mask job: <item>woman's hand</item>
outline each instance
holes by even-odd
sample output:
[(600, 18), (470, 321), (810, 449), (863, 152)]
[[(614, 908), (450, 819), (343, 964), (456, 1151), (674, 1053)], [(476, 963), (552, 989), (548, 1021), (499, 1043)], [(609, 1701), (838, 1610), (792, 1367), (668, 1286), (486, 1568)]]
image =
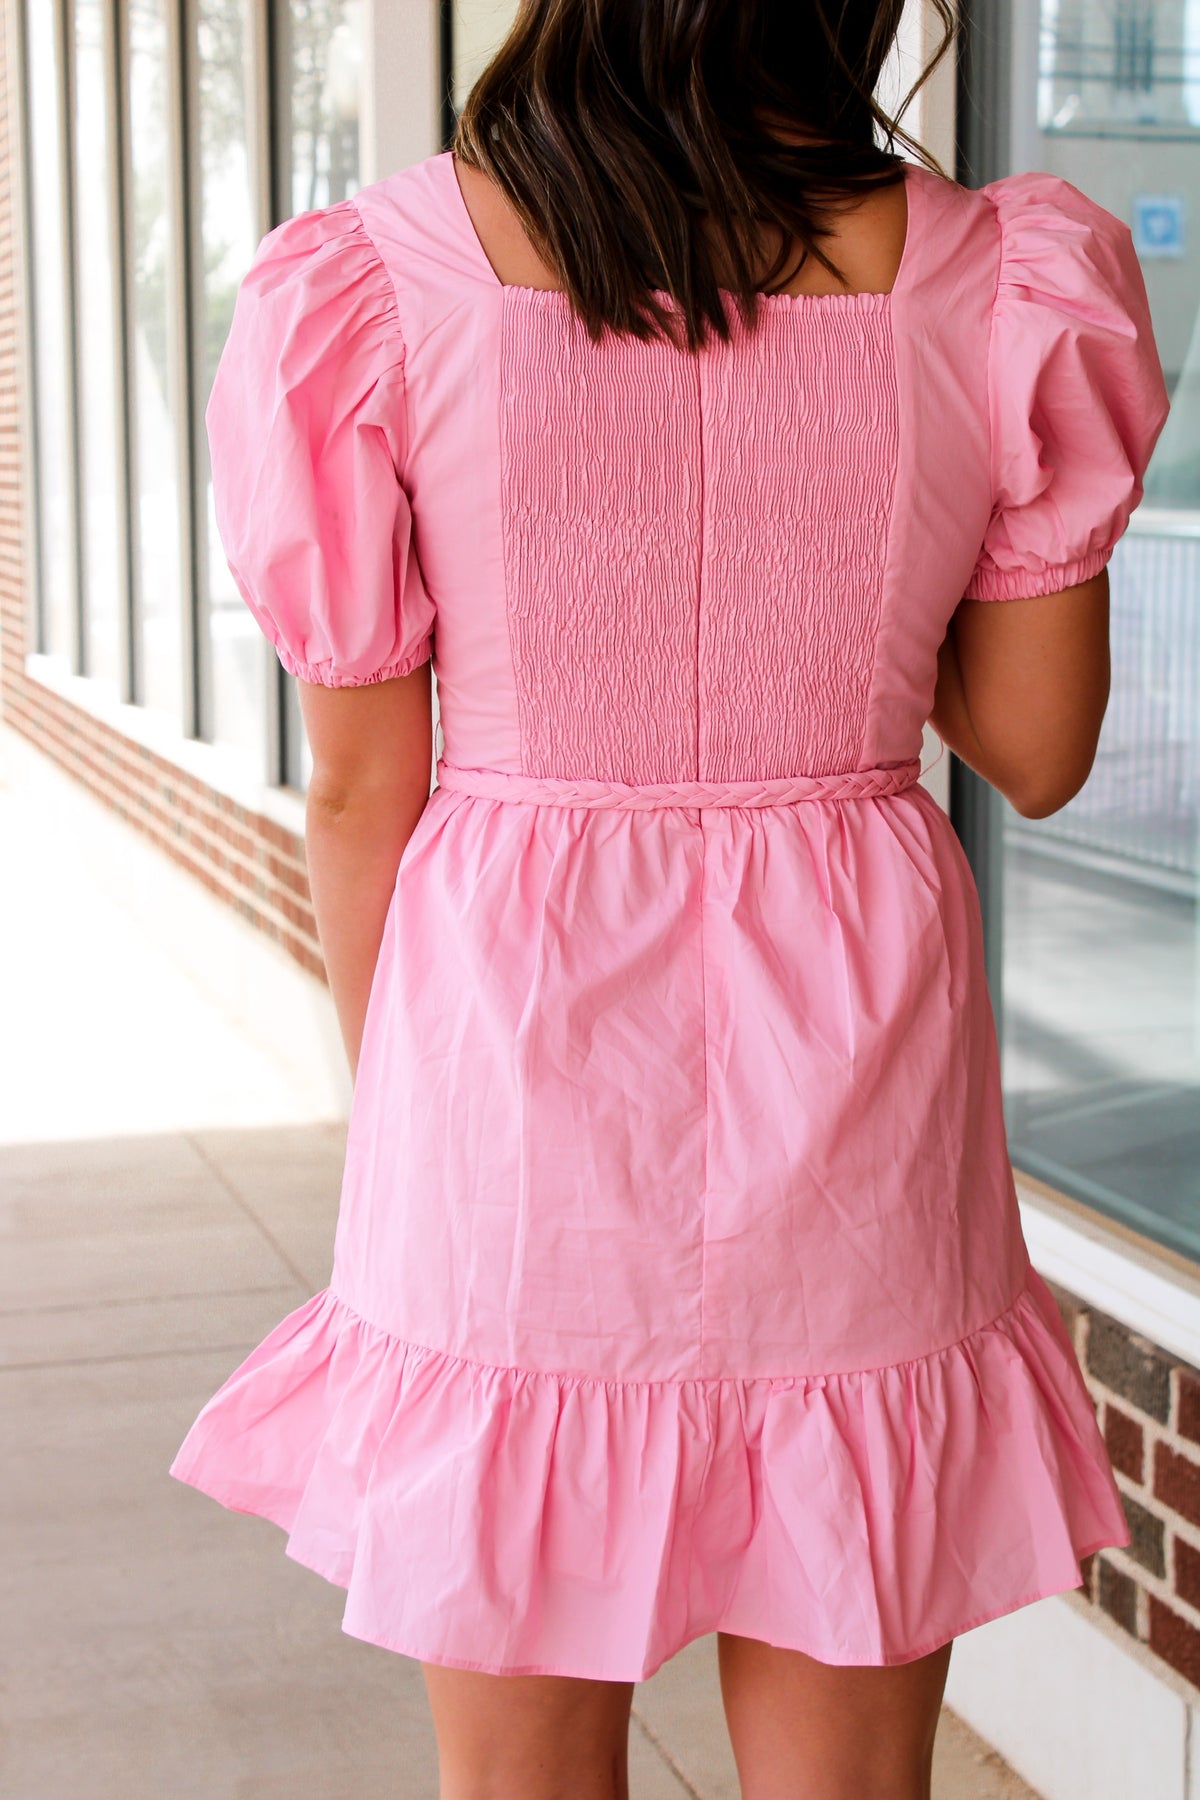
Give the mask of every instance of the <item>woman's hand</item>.
[(961, 601), (938, 654), (938, 673), (930, 724), (958, 756), (1000, 791), (1025, 818), (1042, 818), (1062, 808), (1083, 786), (1093, 764), (1110, 688), (1108, 575), (1106, 569), (1091, 580), (1050, 595), (998, 602)]
[(431, 793), (433, 744), (431, 666), (428, 661), (406, 676), (356, 687), (334, 688), (298, 681), (301, 708), (314, 760), (306, 801), (306, 862), (318, 934), (352, 1075), (356, 1076), (368, 1000), (400, 858)]

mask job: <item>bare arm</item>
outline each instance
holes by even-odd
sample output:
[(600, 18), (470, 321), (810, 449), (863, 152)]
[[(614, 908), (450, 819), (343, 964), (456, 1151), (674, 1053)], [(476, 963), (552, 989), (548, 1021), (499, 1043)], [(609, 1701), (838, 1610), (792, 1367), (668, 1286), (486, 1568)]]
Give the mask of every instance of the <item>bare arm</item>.
[(407, 675), (358, 687), (332, 688), (299, 681), (300, 703), (314, 760), (306, 801), (306, 859), (318, 934), (352, 1074), (356, 1076), (367, 1004), (400, 858), (430, 795), (433, 733), (430, 662)]
[(1023, 817), (1040, 818), (1055, 812), (1080, 790), (1092, 767), (1110, 690), (1109, 577), (1106, 569), (1091, 580), (1052, 595), (1001, 602), (961, 601), (939, 652), (937, 685), (930, 722), (957, 755), (1003, 794)]

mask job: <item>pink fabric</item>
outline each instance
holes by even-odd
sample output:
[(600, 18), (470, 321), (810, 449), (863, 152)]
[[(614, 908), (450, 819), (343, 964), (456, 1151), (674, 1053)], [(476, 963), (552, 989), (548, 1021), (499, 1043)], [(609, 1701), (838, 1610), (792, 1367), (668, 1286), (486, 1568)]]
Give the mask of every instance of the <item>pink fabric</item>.
[(993, 1616), (1081, 1582), (1080, 1557), (1131, 1539), (1089, 1396), (1051, 1294), (1028, 1262), (1007, 1149), (977, 891), (950, 821), (915, 777), (945, 624), (969, 582), (985, 598), (1043, 591), (1112, 551), (1166, 410), (1162, 379), (1125, 228), (1061, 182), (1020, 176), (975, 194), (910, 168), (908, 241), (893, 294), (766, 300), (761, 325), (690, 359), (667, 348), (580, 341), (563, 296), (499, 284), (475, 236), (446, 153), (270, 233), (243, 288), (209, 411), (218, 520), (246, 600), (286, 665), (332, 686), (380, 678), (433, 652), (444, 741), (436, 787), (402, 855), (371, 993), (352, 1107), (331, 1280), (236, 1367), (188, 1431), (171, 1472), (227, 1504), (280, 1523), (291, 1555), (347, 1588), (345, 1630), (409, 1655), (478, 1669), (641, 1680), (692, 1637), (723, 1628), (843, 1663), (905, 1662)]
[(442, 759), (437, 763), (436, 780), (441, 789), (493, 798), (580, 807), (611, 806), (641, 810), (667, 805), (688, 808), (715, 806), (753, 807), (781, 805), (814, 798), (834, 800), (881, 796), (902, 792), (921, 777), (918, 759), (881, 769), (743, 781), (625, 784), (599, 779), (569, 780), (520, 775), (494, 769), (464, 769)]
[[(508, 306), (502, 329), (501, 471), (509, 625), (521, 718), (521, 767), (533, 773), (607, 773), (621, 780), (733, 775), (745, 768), (776, 775), (810, 767), (845, 770), (859, 763), (870, 702), (901, 426), (887, 296), (868, 294), (822, 306), (772, 299), (752, 335), (731, 310), (732, 346), (696, 359), (622, 338), (597, 348), (577, 328), (561, 295), (543, 295)], [(694, 704), (698, 671), (706, 704)], [(583, 451), (564, 465), (563, 445)], [(632, 632), (644, 653), (628, 655)]]
[(798, 1649), (833, 1665), (907, 1662), (988, 1619), (1079, 1582), (1078, 1558), (1127, 1537), (1095, 1442), (1095, 1424), (1058, 1308), (1036, 1272), (1015, 1306), (956, 1344), (881, 1370), (746, 1380), (618, 1381), (514, 1371), (456, 1358), (388, 1335), (325, 1289), (282, 1322), (229, 1379), (219, 1406), (199, 1418), (178, 1473), (232, 1509), (268, 1518), (288, 1533), (288, 1556), (348, 1590), (342, 1628), (350, 1635), (421, 1660), (497, 1672), (641, 1680), (692, 1639), (718, 1628)]
[(1130, 231), (1077, 189), (1055, 177), (1035, 173), (1012, 177), (981, 190), (995, 200), (1003, 245), (990, 348), (990, 386), (995, 512), (967, 596), (984, 601), (1051, 593), (1092, 577), (1104, 566), (1142, 493), (1142, 477), (1163, 411), (1148, 302)]
[(414, 552), (409, 501), (398, 474), (406, 458), (407, 432), (403, 384), (404, 352), (393, 289), (349, 202), (320, 213), (301, 214), (267, 235), (239, 292), (229, 343), (205, 415), (213, 455), (214, 493), (222, 540), (235, 581), (288, 671), (312, 683), (350, 687), (406, 673), (429, 659), (434, 615)]

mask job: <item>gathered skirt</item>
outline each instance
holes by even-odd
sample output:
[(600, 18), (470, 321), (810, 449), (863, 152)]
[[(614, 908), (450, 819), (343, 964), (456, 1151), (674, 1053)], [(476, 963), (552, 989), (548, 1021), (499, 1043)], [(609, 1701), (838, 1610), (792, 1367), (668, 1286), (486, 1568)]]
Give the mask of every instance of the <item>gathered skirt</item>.
[(641, 1681), (693, 1638), (724, 1629), (845, 1666), (905, 1663), (985, 1621), (1082, 1582), (1081, 1558), (1132, 1541), (1091, 1400), (1053, 1295), (1028, 1261), (1005, 1138), (997, 1040), (984, 969), (978, 891), (950, 822), (908, 764), (838, 776), (637, 788), (458, 769), (439, 761), (437, 785), (401, 858), (371, 991), (354, 1090), (330, 1284), (286, 1317), (234, 1370), (191, 1425), (170, 1472), (231, 1509), (267, 1517), (287, 1532), (287, 1554), (346, 1590), (345, 1631), (416, 1659), (476, 1670)]

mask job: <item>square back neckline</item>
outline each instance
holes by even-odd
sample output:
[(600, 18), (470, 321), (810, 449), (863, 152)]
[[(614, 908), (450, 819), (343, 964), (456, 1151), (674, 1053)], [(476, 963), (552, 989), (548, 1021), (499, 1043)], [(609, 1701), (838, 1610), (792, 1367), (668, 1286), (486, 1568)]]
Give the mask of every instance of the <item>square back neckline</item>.
[[(795, 308), (855, 307), (871, 310), (887, 309), (905, 284), (915, 253), (915, 198), (920, 193), (919, 165), (905, 159), (903, 167), (906, 204), (905, 238), (891, 287), (887, 290), (858, 290), (848, 293), (803, 293), (797, 294), (757, 292), (756, 298), (759, 305)], [(456, 198), (458, 213), (464, 227), (464, 236), (481, 270), (492, 286), (505, 294), (555, 302), (570, 301), (566, 290), (503, 282), (496, 273), (476, 229), (457, 176), (453, 151), (447, 148), (436, 160), (441, 161)], [(650, 289), (655, 297), (674, 305), (673, 298), (666, 289)], [(734, 298), (733, 291), (719, 287), (718, 292), (726, 301)]]

